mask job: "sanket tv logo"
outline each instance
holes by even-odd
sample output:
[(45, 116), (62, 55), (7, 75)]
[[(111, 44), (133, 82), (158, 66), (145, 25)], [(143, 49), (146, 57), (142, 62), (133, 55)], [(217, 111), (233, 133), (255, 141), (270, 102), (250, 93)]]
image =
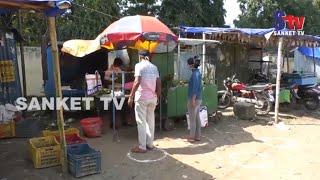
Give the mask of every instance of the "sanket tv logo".
[(287, 14), (283, 11), (281, 11), (279, 10), (274, 13), (275, 22), (274, 23), (275, 32), (273, 33), (276, 35), (285, 36), (304, 35), (304, 33), (303, 29), (305, 21), (305, 17), (301, 16), (301, 17), (290, 15), (285, 15)]

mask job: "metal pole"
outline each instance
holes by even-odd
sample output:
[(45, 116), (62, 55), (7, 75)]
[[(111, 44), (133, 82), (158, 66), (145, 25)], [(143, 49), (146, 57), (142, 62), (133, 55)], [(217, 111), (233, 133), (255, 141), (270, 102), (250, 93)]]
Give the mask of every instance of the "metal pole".
[[(177, 71), (178, 69), (177, 79), (180, 80), (180, 53), (181, 49), (180, 42), (178, 42), (178, 47), (177, 62)], [(180, 38), (180, 30), (179, 32), (179, 40)]]
[(314, 70), (314, 76), (316, 76), (316, 64), (315, 60), (314, 47), (312, 48), (313, 56)]
[(284, 37), (280, 37), (279, 40), (278, 48), (277, 63), (277, 70), (276, 87), (276, 95), (275, 112), (275, 122), (277, 125), (278, 121), (279, 105), (279, 101), (280, 87), (281, 71), (281, 66), (282, 54), (283, 38)]
[[(58, 50), (57, 41), (56, 26), (55, 17), (49, 17), (48, 20), (49, 29), (50, 33), (50, 39), (52, 48), (52, 52), (54, 63), (54, 74), (55, 84), (56, 98), (61, 98), (62, 96), (61, 83), (60, 71), (59, 54)], [(62, 151), (61, 156), (61, 160), (62, 168), (63, 172), (67, 172), (67, 153), (65, 136), (64, 125), (63, 109), (62, 108), (59, 110), (57, 110), (57, 122), (59, 130), (60, 135), (61, 143), (60, 143)]]
[[(113, 102), (112, 104), (112, 114), (113, 130), (113, 141), (116, 141), (117, 139), (116, 126), (115, 122), (116, 124), (115, 113), (115, 106)], [(115, 84), (114, 81), (115, 76), (114, 78), (114, 72), (112, 72), (112, 98), (116, 97), (115, 96), (114, 89)]]
[(291, 72), (288, 70), (290, 70), (290, 66), (289, 59), (288, 51), (286, 51), (286, 55), (287, 67), (287, 73)]
[[(20, 43), (19, 42), (20, 52), (21, 61), (22, 77), (22, 84), (23, 92), (23, 96), (27, 96), (26, 83), (25, 65), (24, 52), (22, 41), (22, 39)], [(18, 21), (19, 32), (22, 34), (22, 23), (21, 10), (19, 10), (18, 13), (19, 18)]]
[(206, 36), (204, 32), (202, 35), (204, 43), (203, 42), (202, 51), (202, 55), (203, 53), (202, 58), (202, 73), (204, 77), (205, 66), (205, 64), (206, 56), (205, 58), (206, 54), (206, 45), (205, 44)]

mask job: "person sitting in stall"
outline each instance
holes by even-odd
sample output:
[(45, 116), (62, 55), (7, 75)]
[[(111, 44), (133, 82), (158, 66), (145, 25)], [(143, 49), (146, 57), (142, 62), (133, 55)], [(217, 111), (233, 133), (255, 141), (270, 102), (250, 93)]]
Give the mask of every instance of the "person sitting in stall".
[(114, 77), (116, 81), (118, 78), (118, 76), (122, 71), (123, 62), (122, 59), (117, 57), (118, 58), (115, 58), (113, 63), (105, 72), (104, 80), (105, 78), (105, 80), (112, 81), (112, 73), (115, 73), (115, 77)]

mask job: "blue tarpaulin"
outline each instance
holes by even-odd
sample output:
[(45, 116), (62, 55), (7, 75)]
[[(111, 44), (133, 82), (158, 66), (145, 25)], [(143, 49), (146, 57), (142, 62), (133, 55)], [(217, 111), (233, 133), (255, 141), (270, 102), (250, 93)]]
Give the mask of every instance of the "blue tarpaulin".
[[(238, 33), (241, 35), (246, 36), (259, 37), (263, 37), (268, 39), (271, 35), (272, 37), (275, 30), (274, 28), (262, 29), (242, 28), (229, 28), (209, 27), (196, 27), (184, 26), (180, 26), (180, 35), (183, 36), (190, 34), (201, 34), (203, 33), (208, 34), (223, 33), (227, 34)], [(296, 35), (294, 36), (281, 36), (287, 39), (292, 40), (296, 40), (310, 42), (317, 42), (317, 46), (319, 46), (320, 44), (320, 38), (319, 36), (305, 35)]]
[(303, 47), (299, 47), (298, 50), (300, 52), (304, 55), (308, 57), (313, 58), (313, 57), (319, 60), (320, 60), (320, 48), (313, 48)]
[(181, 32), (190, 33), (196, 33), (194, 34), (201, 33), (221, 33), (225, 32), (226, 33), (237, 32), (242, 33), (248, 35), (254, 35), (263, 36), (269, 33), (271, 33), (275, 30), (274, 28), (264, 29), (260, 29), (242, 28), (228, 28), (210, 27), (194, 27), (182, 26), (179, 28), (183, 31)]
[(66, 9), (59, 7), (60, 6), (66, 3), (67, 3), (71, 4), (73, 0), (9, 0), (11, 1), (5, 0), (0, 0), (0, 14), (4, 14), (21, 9), (32, 9), (40, 11), (43, 11), (46, 15), (47, 16), (57, 16), (62, 14), (65, 13)]

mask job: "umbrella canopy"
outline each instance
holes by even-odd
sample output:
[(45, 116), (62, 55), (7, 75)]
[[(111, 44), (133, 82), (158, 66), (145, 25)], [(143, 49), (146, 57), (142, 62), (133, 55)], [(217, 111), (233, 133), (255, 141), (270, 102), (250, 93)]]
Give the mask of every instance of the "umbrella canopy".
[(82, 57), (98, 50), (102, 47), (101, 46), (110, 50), (118, 50), (122, 49), (131, 48), (141, 50), (147, 50), (153, 53), (159, 53), (170, 52), (177, 46), (178, 38), (167, 26), (157, 19), (153, 17), (136, 15), (137, 16), (128, 16), (114, 22), (93, 40), (82, 40), (78, 39), (66, 41), (63, 45), (62, 51), (77, 57)]
[(171, 51), (176, 47), (178, 40), (177, 36), (164, 24), (155, 17), (147, 16), (135, 15), (137, 16), (128, 16), (121, 19), (113, 23), (108, 27), (99, 35), (101, 39), (100, 40), (102, 46), (108, 49), (117, 49), (132, 48), (140, 50), (148, 50), (154, 53), (161, 53)]

